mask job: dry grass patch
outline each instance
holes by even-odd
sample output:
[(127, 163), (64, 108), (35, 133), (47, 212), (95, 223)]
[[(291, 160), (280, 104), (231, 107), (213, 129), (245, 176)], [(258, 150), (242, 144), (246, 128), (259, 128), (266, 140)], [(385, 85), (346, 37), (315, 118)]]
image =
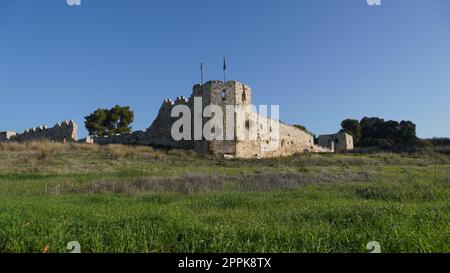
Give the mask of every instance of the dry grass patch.
[(146, 146), (135, 146), (116, 144), (112, 144), (101, 147), (101, 150), (106, 154), (108, 158), (115, 160), (124, 158), (131, 159), (137, 159), (142, 158), (149, 159), (147, 158), (154, 159), (164, 159), (165, 155), (163, 151), (159, 150), (155, 150), (154, 148)]
[(10, 151), (14, 152), (21, 151), (25, 150), (25, 144), (21, 143), (13, 142), (0, 142), (0, 151)]

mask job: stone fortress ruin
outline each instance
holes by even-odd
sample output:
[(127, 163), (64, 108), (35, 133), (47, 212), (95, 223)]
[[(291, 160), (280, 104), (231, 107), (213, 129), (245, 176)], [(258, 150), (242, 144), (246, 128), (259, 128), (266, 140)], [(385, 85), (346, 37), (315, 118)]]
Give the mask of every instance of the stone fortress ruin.
[(23, 142), (32, 141), (47, 140), (53, 142), (73, 142), (77, 141), (77, 132), (78, 128), (76, 124), (73, 120), (57, 123), (53, 128), (49, 128), (45, 125), (28, 129), (26, 129), (23, 133), (9, 132), (0, 132), (0, 142), (5, 141), (10, 141)]
[[(0, 132), (0, 141), (15, 141), (22, 142), (40, 140), (45, 140), (57, 142), (70, 142), (93, 143), (103, 145), (110, 144), (145, 145), (195, 150), (197, 152), (241, 158), (262, 158), (293, 155), (293, 154), (306, 152), (319, 153), (334, 152), (336, 147), (340, 151), (353, 149), (353, 141), (350, 135), (333, 135), (328, 138), (324, 136), (319, 137), (320, 145), (314, 144), (314, 136), (296, 127), (289, 125), (256, 112), (252, 105), (252, 91), (249, 86), (237, 81), (209, 81), (204, 84), (195, 84), (190, 98), (179, 97), (174, 101), (167, 99), (163, 102), (156, 118), (147, 130), (108, 136), (93, 136), (77, 141), (77, 126), (74, 121), (67, 121), (57, 124), (51, 128), (44, 126), (28, 129), (24, 133), (6, 132)], [(178, 128), (175, 128), (176, 133), (183, 132), (183, 139), (174, 139), (174, 128), (181, 118), (188, 118), (184, 115), (188, 115), (189, 121)], [(208, 106), (213, 106), (226, 114), (221, 115), (213, 110), (207, 112)], [(203, 135), (202, 128), (214, 136)], [(233, 107), (233, 113), (229, 114), (229, 106)], [(195, 107), (200, 103), (200, 111)]]
[(354, 149), (353, 137), (350, 135), (344, 132), (339, 132), (341, 133), (325, 135), (320, 135), (318, 139), (318, 144), (321, 146), (326, 147), (335, 151), (341, 152), (345, 151)]

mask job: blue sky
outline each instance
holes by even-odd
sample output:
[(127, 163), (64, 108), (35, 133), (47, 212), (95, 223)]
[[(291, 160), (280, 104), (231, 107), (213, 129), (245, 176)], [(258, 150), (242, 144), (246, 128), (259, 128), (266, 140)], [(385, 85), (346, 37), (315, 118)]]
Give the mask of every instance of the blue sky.
[(375, 116), (394, 120), (409, 119), (417, 124), (419, 137), (450, 136), (450, 0), (382, 0), (382, 7), (367, 6), (366, 0), (179, 0), (82, 0), (82, 6), (68, 6), (64, 0), (0, 0), (0, 130), (22, 131), (26, 128), (43, 124), (52, 125), (60, 120), (73, 119), (79, 124), (81, 137), (87, 134), (83, 125), (84, 117), (98, 107), (111, 107), (117, 104), (131, 106), (135, 112), (134, 129), (146, 129), (156, 116), (162, 101), (167, 98), (190, 95), (192, 85), (199, 81), (199, 62), (205, 62), (205, 79), (222, 79), (222, 57), (228, 56), (228, 78), (245, 82), (253, 88), (255, 104), (280, 104), (280, 118), (289, 123), (303, 124), (316, 134), (336, 132), (342, 119)]

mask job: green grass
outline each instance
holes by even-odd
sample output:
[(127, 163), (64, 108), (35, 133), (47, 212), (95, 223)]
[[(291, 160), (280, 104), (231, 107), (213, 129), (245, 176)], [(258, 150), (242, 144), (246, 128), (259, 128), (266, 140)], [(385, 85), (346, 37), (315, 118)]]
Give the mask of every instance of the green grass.
[(24, 145), (0, 145), (0, 252), (41, 252), (46, 244), (51, 252), (68, 252), (65, 247), (69, 241), (79, 241), (83, 252), (367, 252), (366, 244), (371, 241), (379, 241), (383, 252), (450, 252), (450, 157), (436, 154), (426, 155), (375, 154), (367, 155), (336, 154), (320, 155), (303, 154), (287, 158), (260, 160), (228, 160), (181, 151), (167, 151), (141, 147), (110, 146), (106, 147), (40, 143)]

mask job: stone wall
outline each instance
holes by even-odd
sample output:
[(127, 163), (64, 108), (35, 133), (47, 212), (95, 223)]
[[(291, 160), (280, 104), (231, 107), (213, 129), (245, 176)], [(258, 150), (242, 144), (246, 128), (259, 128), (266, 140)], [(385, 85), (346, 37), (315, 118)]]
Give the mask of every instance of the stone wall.
[[(48, 128), (46, 125), (27, 129), (22, 133), (5, 132), (3, 135), (4, 137), (0, 136), (0, 141), (4, 141), (8, 140), (11, 141), (24, 142), (31, 141), (46, 140), (54, 142), (72, 142), (77, 141), (77, 132), (78, 128), (75, 122), (71, 120), (58, 123), (52, 128)], [(8, 133), (10, 134), (8, 139)]]
[(5, 132), (0, 132), (0, 142), (7, 141), (9, 140), (17, 134), (18, 133), (14, 132), (7, 131)]
[(173, 123), (179, 119), (178, 117), (172, 118), (171, 113), (174, 106), (181, 105), (186, 105), (189, 109), (193, 109), (193, 99), (187, 99), (184, 97), (179, 97), (174, 101), (168, 99), (163, 102), (159, 111), (158, 115), (154, 121), (145, 133), (148, 144), (155, 146), (159, 146), (179, 148), (186, 149), (192, 149), (195, 147), (191, 141), (180, 140), (182, 141), (175, 141), (172, 137), (171, 131)]
[[(225, 83), (221, 81), (210, 81), (202, 85), (195, 85), (189, 98), (179, 97), (174, 101), (168, 99), (163, 102), (156, 118), (148, 130), (102, 137), (91, 137), (78, 141), (82, 143), (140, 145), (160, 146), (194, 150), (200, 153), (220, 154), (227, 157), (258, 158), (284, 156), (305, 152), (332, 152), (330, 148), (314, 145), (314, 140), (312, 135), (297, 128), (269, 118), (258, 113), (252, 108), (252, 91), (249, 86), (236, 81), (229, 81)], [(24, 133), (15, 135), (11, 132), (0, 133), (0, 140), (29, 141), (45, 139), (58, 142), (77, 141), (77, 126), (72, 120), (57, 124), (52, 129), (44, 126), (28, 129)], [(188, 130), (189, 139), (177, 141), (172, 138), (172, 128), (174, 123), (178, 121), (181, 117), (171, 117), (173, 108), (181, 105), (185, 106), (185, 110), (189, 112), (191, 121), (191, 130)], [(200, 134), (194, 132), (194, 125), (197, 121), (200, 125), (202, 132), (207, 123), (218, 132), (223, 132), (222, 139), (209, 140)], [(222, 110), (223, 118), (218, 117), (218, 123), (211, 123), (212, 112), (210, 116), (203, 117), (205, 107), (212, 105), (218, 106)], [(196, 111), (194, 105), (201, 99), (202, 103), (198, 113)], [(234, 107), (229, 115), (230, 107)], [(346, 135), (344, 142), (349, 140)]]
[[(252, 91), (249, 86), (235, 81), (229, 81), (225, 83), (221, 81), (210, 81), (202, 85), (197, 84), (193, 88), (193, 92), (189, 98), (179, 97), (174, 101), (168, 99), (164, 100), (155, 120), (145, 132), (141, 131), (130, 133), (104, 137), (94, 137), (93, 142), (99, 144), (120, 144), (160, 146), (194, 150), (200, 153), (221, 154), (228, 157), (253, 158), (284, 156), (305, 152), (332, 152), (327, 148), (314, 145), (313, 136), (295, 127), (269, 119), (257, 113), (250, 107), (252, 103)], [(196, 138), (194, 131), (194, 122), (200, 122), (202, 130), (206, 123), (210, 121), (211, 117), (203, 117), (203, 111), (207, 105), (215, 105), (221, 107), (223, 118), (217, 126), (223, 129), (223, 140), (213, 140), (209, 141), (204, 138)], [(190, 140), (183, 140), (177, 141), (172, 138), (172, 125), (181, 117), (171, 117), (174, 106), (184, 105), (191, 115), (191, 128), (189, 132)], [(195, 112), (194, 105), (200, 98), (202, 102), (200, 112)], [(230, 104), (236, 108), (231, 117), (227, 115), (227, 108)], [(227, 132), (233, 136), (231, 140), (226, 140)], [(245, 117), (242, 121), (236, 118), (241, 114)], [(271, 124), (270, 128), (262, 126), (260, 124)], [(251, 133), (257, 136), (254, 138), (250, 138)], [(274, 137), (274, 132), (279, 132), (278, 136)], [(234, 126), (228, 126), (232, 122)]]
[[(236, 81), (229, 81), (225, 83), (221, 81), (210, 81), (202, 85), (195, 85), (189, 98), (179, 97), (174, 101), (168, 99), (163, 102), (156, 118), (147, 130), (102, 137), (88, 137), (77, 142), (84, 143), (142, 145), (163, 146), (168, 147), (194, 150), (200, 153), (220, 154), (228, 157), (255, 158), (285, 156), (305, 152), (332, 152), (333, 148), (329, 141), (336, 142), (337, 149), (353, 149), (353, 141), (350, 135), (344, 134), (321, 136), (321, 146), (314, 145), (314, 140), (312, 135), (298, 128), (268, 118), (258, 113), (252, 107), (252, 91), (249, 86)], [(14, 132), (0, 132), (0, 141), (23, 141), (46, 140), (58, 142), (77, 141), (77, 125), (72, 121), (66, 121), (49, 128), (43, 126), (27, 129), (24, 133), (18, 134)], [(191, 120), (191, 129), (188, 133), (190, 139), (177, 141), (172, 138), (172, 125), (181, 118), (172, 116), (172, 110), (179, 105), (185, 106), (185, 110), (189, 111)], [(223, 133), (223, 140), (208, 140), (204, 136), (197, 139), (198, 133), (194, 132), (194, 122), (199, 122), (202, 130), (208, 122), (212, 128), (224, 129), (218, 131)], [(222, 110), (223, 118), (217, 118), (217, 122), (211, 122), (212, 115), (204, 117), (204, 108), (211, 105), (217, 106)], [(196, 112), (194, 105), (201, 99), (202, 103), (200, 109)], [(231, 105), (235, 108), (231, 115), (227, 114)], [(228, 140), (227, 136), (232, 136)]]
[[(226, 105), (233, 105), (241, 103), (251, 104), (251, 88), (235, 81), (230, 81), (225, 84), (220, 81), (210, 81), (202, 85), (197, 84), (193, 88), (193, 92), (189, 98), (183, 97), (179, 97), (174, 101), (168, 99), (164, 101), (155, 120), (146, 132), (148, 141), (151, 145), (172, 147), (186, 149), (192, 149), (201, 153), (224, 154), (235, 154), (236, 147), (234, 140), (220, 140), (206, 141), (204, 138), (198, 139), (194, 132), (194, 124), (196, 121), (200, 123), (202, 128), (211, 119), (208, 117), (203, 117), (202, 113), (204, 108), (209, 105), (218, 105), (224, 114), (226, 110)], [(184, 105), (189, 108), (191, 115), (191, 125), (190, 140), (175, 141), (172, 137), (171, 130), (174, 123), (180, 117), (171, 117), (172, 109), (178, 105)], [(195, 99), (202, 101), (201, 113), (196, 113), (194, 107)], [(224, 129), (224, 135), (226, 135), (227, 123), (225, 119), (222, 125)], [(242, 101), (243, 97), (247, 100)]]
[[(220, 81), (210, 81), (202, 85), (195, 85), (190, 98), (180, 97), (173, 101), (168, 99), (164, 101), (156, 119), (147, 131), (146, 137), (151, 145), (165, 146), (195, 150), (201, 153), (222, 154), (244, 158), (285, 156), (305, 152), (331, 152), (331, 150), (314, 144), (313, 136), (295, 127), (272, 120), (273, 127), (279, 131), (279, 139), (273, 139), (271, 128), (260, 128), (260, 124), (268, 124), (268, 118), (253, 112), (249, 106), (252, 104), (252, 91), (249, 86), (235, 81), (224, 83)], [(224, 140), (208, 140), (176, 141), (172, 139), (171, 131), (172, 125), (178, 118), (171, 118), (171, 112), (175, 105), (186, 105), (191, 111), (191, 140), (195, 137), (193, 131), (195, 118), (202, 121), (202, 127), (211, 119), (207, 117), (201, 117), (201, 113), (194, 113), (194, 102), (195, 98), (202, 98), (202, 110), (208, 105), (216, 105), (220, 107), (224, 115), (222, 124)], [(248, 118), (244, 123), (236, 119), (236, 114), (229, 120), (226, 114), (226, 105), (234, 105), (236, 112)], [(250, 128), (255, 129), (256, 138), (250, 138)], [(233, 134), (233, 140), (226, 140), (227, 133)], [(234, 126), (226, 126), (233, 122)], [(233, 132), (227, 132), (228, 127)], [(239, 136), (245, 136), (240, 140)]]
[[(251, 104), (251, 97), (252, 91), (249, 86), (236, 81), (229, 81), (225, 83), (221, 81), (210, 81), (204, 87), (204, 92), (203, 97), (207, 105), (216, 105), (220, 107), (223, 113), (223, 120), (221, 126), (223, 129), (223, 140), (214, 140), (210, 141), (210, 152), (213, 154), (222, 154), (237, 155), (238, 150), (236, 145), (237, 135), (237, 129), (238, 123), (236, 114), (231, 114), (231, 119), (227, 121), (227, 106), (235, 106), (235, 112), (245, 113)], [(234, 136), (233, 140), (227, 140), (226, 135), (230, 134)], [(208, 118), (204, 118), (204, 124), (210, 119)]]
[(150, 145), (149, 137), (148, 136), (146, 132), (142, 131), (137, 131), (130, 133), (126, 133), (109, 136), (98, 136), (92, 137), (92, 142), (98, 144), (103, 145), (112, 144), (116, 144), (139, 145)]
[[(252, 124), (256, 124), (257, 141), (247, 140), (237, 140), (236, 147), (236, 156), (243, 158), (261, 158), (272, 157), (287, 156), (299, 153), (310, 152), (316, 153), (320, 152), (322, 153), (331, 152), (331, 150), (325, 147), (319, 146), (314, 144), (314, 139), (312, 135), (296, 127), (274, 120), (268, 118), (259, 114), (251, 116), (249, 123)], [(242, 126), (238, 126), (238, 130), (242, 130)], [(245, 132), (246, 137), (248, 136), (248, 132)], [(246, 131), (250, 130), (249, 128), (245, 128)], [(256, 125), (250, 125), (251, 127)]]
[(332, 150), (338, 151), (342, 152), (343, 151), (353, 150), (354, 146), (353, 141), (353, 137), (350, 135), (344, 132), (341, 133), (325, 135), (320, 135), (319, 138), (319, 144)]

